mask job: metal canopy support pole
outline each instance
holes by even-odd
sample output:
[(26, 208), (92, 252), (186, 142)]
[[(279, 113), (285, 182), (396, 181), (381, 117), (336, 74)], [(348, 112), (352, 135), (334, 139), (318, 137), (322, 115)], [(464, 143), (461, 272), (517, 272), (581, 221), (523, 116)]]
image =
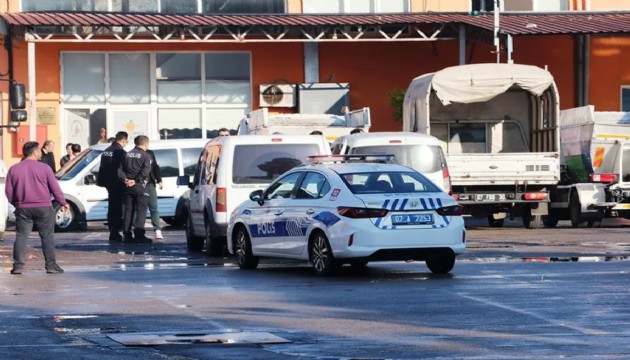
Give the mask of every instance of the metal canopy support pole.
[(509, 64), (513, 64), (514, 62), (512, 58), (513, 48), (513, 38), (512, 36), (508, 34), (507, 37), (507, 63)]
[(500, 0), (494, 0), (494, 24), (493, 28), (494, 32), (494, 44), (496, 56), (496, 63), (500, 63), (501, 58), (500, 49), (500, 40), (499, 36), (500, 24)]
[(29, 97), (29, 127), (30, 133), (29, 135), (30, 141), (36, 141), (36, 82), (35, 51), (35, 42), (29, 40), (27, 44), (28, 56), (28, 75)]
[(465, 65), (466, 63), (466, 29), (464, 25), (460, 25), (459, 28), (459, 64), (461, 65)]
[(303, 44), (304, 50), (304, 82), (309, 83), (319, 83), (319, 44), (314, 42), (308, 42)]

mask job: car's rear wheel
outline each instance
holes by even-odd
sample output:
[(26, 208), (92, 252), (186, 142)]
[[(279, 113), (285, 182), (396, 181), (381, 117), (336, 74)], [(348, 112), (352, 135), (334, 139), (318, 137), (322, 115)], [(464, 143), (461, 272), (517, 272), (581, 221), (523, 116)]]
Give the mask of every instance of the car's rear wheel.
[(569, 205), (570, 209), (570, 219), (572, 227), (579, 227), (583, 221), (581, 213), (581, 206), (578, 194), (574, 191), (571, 196)]
[(258, 266), (259, 260), (257, 257), (253, 256), (252, 249), (251, 241), (248, 234), (246, 230), (243, 226), (239, 226), (236, 230), (234, 237), (234, 253), (235, 253), (238, 266), (242, 269), (254, 269)]
[(211, 224), (207, 215), (204, 221), (205, 225), (207, 255), (212, 257), (216, 257), (223, 256), (224, 252), (223, 253), (225, 241), (223, 237), (213, 236)]
[(56, 204), (54, 208), (55, 214), (55, 232), (67, 232), (72, 230), (76, 228), (78, 222), (77, 215), (78, 213), (74, 204), (68, 201), (69, 207), (68, 211), (63, 209), (60, 204)]
[(439, 251), (429, 255), (426, 260), (426, 264), (430, 271), (436, 274), (444, 274), (449, 272), (453, 269), (455, 262), (455, 254), (451, 251)]
[(309, 242), (309, 256), (313, 269), (317, 275), (330, 275), (335, 273), (339, 269), (339, 264), (334, 257), (333, 253), (327, 238), (322, 232), (318, 231), (313, 234)]
[(188, 216), (185, 229), (187, 244), (187, 249), (190, 251), (201, 252), (203, 249), (203, 237), (201, 237), (194, 235), (194, 230), (192, 222), (192, 217)]

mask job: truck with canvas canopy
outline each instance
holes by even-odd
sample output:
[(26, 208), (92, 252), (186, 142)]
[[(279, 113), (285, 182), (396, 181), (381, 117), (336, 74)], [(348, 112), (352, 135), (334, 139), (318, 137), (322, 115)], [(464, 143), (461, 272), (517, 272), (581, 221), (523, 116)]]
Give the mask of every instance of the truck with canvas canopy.
[(464, 207), (464, 212), (480, 218), (487, 218), (491, 226), (502, 226), (506, 216), (522, 216), (524, 227), (535, 228), (540, 226), (543, 215), (547, 215), (550, 189), (556, 186), (560, 178), (559, 161), (559, 136), (557, 126), (559, 115), (559, 95), (552, 75), (547, 71), (536, 66), (509, 64), (474, 64), (451, 67), (413, 79), (406, 92), (403, 107), (403, 131), (419, 132), (432, 135), (438, 138), (447, 158), (453, 195)]

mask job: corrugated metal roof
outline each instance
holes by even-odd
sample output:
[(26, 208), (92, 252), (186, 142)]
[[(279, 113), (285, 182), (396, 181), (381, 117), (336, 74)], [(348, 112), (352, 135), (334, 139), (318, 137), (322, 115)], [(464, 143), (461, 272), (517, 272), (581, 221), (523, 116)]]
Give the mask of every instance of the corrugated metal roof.
[[(333, 26), (356, 25), (386, 25), (407, 24), (411, 25), (428, 24), (462, 24), (486, 30), (493, 30), (493, 13), (474, 16), (461, 13), (374, 14), (366, 15), (332, 14), (326, 15), (304, 14), (258, 14), (236, 15), (232, 14), (214, 15), (185, 15), (163, 14), (58, 12), (28, 12), (24, 13), (6, 13), (1, 15), (11, 26), (224, 26)], [(630, 12), (609, 12), (603, 13), (568, 12), (564, 13), (501, 13), (500, 28), (501, 33), (514, 35), (541, 34), (614, 33), (630, 33)]]

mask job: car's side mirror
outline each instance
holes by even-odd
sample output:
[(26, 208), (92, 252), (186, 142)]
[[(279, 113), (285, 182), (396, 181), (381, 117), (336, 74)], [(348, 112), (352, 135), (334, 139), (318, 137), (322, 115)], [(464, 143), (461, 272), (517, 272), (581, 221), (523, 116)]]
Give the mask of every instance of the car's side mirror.
[(190, 176), (187, 175), (177, 176), (177, 185), (180, 186), (187, 186), (187, 187), (192, 189), (193, 188), (193, 184), (190, 180)]
[(264, 204), (263, 191), (264, 190), (258, 190), (251, 192), (249, 198), (251, 199), (249, 200), (255, 201), (260, 205), (262, 206)]
[(85, 185), (89, 185), (96, 184), (97, 181), (96, 178), (95, 174), (87, 174), (84, 179), (84, 183)]

